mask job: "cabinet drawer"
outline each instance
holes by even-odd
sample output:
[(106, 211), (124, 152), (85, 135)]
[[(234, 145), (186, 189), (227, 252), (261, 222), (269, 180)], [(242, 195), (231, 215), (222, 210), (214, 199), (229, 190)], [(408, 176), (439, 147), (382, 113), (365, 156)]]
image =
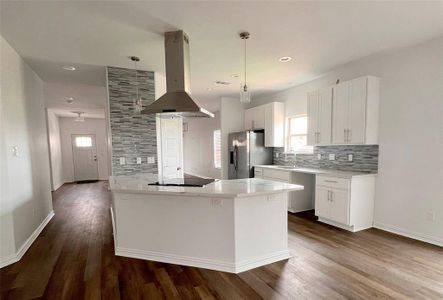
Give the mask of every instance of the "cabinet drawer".
[(350, 179), (333, 177), (327, 176), (317, 176), (316, 180), (316, 184), (319, 185), (329, 187), (331, 188), (344, 189), (346, 190), (349, 189)]
[(264, 177), (281, 180), (288, 182), (290, 182), (290, 177), (291, 179), (290, 172), (286, 171), (269, 169), (263, 169), (263, 173)]

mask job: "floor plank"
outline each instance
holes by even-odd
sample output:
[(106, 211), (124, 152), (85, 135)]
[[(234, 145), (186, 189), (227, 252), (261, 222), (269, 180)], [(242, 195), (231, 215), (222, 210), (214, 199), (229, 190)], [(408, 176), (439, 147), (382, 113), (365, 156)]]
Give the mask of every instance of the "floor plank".
[(110, 198), (106, 182), (83, 184), (66, 184), (53, 193), (55, 216), (20, 261), (0, 270), (0, 299), (7, 299), (376, 299), (443, 299), (443, 249), (438, 247), (375, 229), (352, 233), (317, 222), (312, 212), (288, 215), (290, 259), (252, 270), (237, 275), (209, 270), (115, 256), (109, 208)]

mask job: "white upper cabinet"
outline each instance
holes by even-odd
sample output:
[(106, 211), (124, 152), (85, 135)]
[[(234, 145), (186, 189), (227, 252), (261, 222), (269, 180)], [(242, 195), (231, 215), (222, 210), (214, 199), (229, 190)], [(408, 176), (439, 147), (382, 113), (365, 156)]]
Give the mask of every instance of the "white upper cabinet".
[(339, 84), (333, 88), (332, 129), (332, 144), (378, 144), (378, 116), (379, 94), (379, 79), (372, 76), (362, 77)]
[(265, 117), (265, 147), (284, 147), (284, 127), (285, 123), (284, 108), (284, 103), (278, 102), (274, 102), (264, 105)]
[(284, 103), (277, 102), (273, 102), (245, 110), (244, 117), (244, 126), (245, 130), (264, 129), (265, 135), (265, 147), (284, 147)]
[(307, 105), (308, 109), (307, 116), (308, 114), (308, 128), (307, 145), (326, 145), (331, 144), (331, 128), (332, 124), (331, 120), (332, 114), (332, 86), (324, 89), (319, 90), (308, 93), (308, 101)]

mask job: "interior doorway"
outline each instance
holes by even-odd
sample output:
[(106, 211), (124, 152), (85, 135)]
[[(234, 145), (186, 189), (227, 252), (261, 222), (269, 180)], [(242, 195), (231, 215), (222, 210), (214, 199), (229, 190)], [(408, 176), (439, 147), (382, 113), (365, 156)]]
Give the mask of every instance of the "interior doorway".
[(73, 163), (74, 169), (74, 178), (76, 182), (89, 181), (93, 181), (98, 180), (98, 167), (97, 156), (96, 139), (94, 134), (72, 134)]
[(183, 170), (183, 120), (180, 118), (167, 118), (163, 117), (161, 118), (157, 118), (157, 137), (158, 159), (159, 179), (162, 180), (170, 178), (183, 178), (184, 175)]

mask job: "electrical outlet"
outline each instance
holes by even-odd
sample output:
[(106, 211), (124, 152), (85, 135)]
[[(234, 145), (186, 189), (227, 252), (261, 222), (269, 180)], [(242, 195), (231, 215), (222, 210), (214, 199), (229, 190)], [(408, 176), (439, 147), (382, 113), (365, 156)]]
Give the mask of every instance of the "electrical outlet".
[(125, 157), (120, 157), (119, 159), (120, 165), (125, 165)]
[(427, 220), (433, 222), (435, 222), (435, 212), (433, 211), (428, 211), (426, 215)]
[(154, 164), (155, 162), (155, 157), (148, 157), (147, 160), (148, 164)]
[(347, 157), (349, 162), (352, 162), (353, 160), (353, 154), (348, 154)]
[(137, 157), (136, 159), (136, 163), (139, 164), (141, 164), (141, 157)]
[(275, 158), (279, 158), (279, 153), (277, 151), (275, 154)]
[(322, 158), (322, 154), (317, 154), (317, 160), (321, 160)]
[(335, 160), (335, 154), (331, 153), (333, 154), (329, 154), (329, 160)]

